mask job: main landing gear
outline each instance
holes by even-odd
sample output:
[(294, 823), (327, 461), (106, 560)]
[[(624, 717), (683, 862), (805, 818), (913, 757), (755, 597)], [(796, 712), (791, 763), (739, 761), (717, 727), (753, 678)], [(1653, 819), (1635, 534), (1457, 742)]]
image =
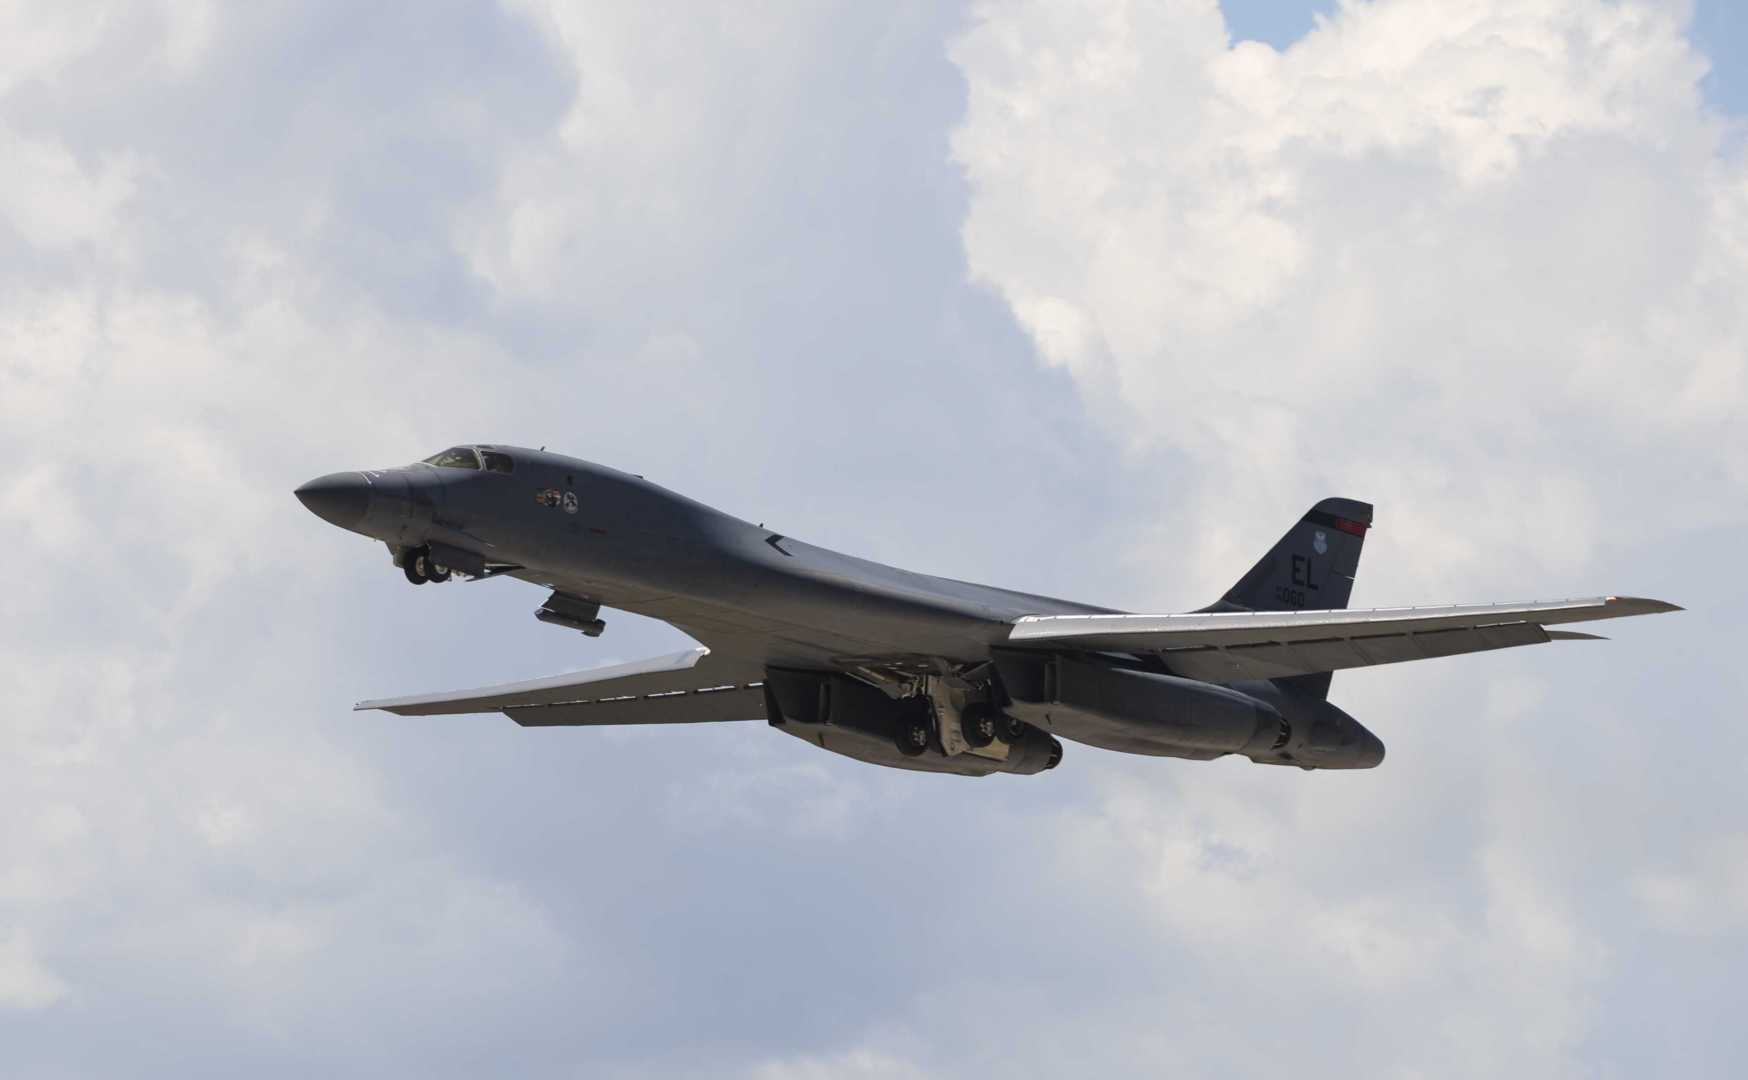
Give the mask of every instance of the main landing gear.
[(907, 757), (921, 756), (928, 748), (933, 736), (936, 719), (936, 710), (933, 703), (927, 696), (919, 695), (905, 700), (906, 708), (896, 729), (896, 744), (900, 752)]
[(985, 752), (999, 739), (1010, 746), (1017, 744), (1026, 736), (1029, 725), (1003, 712), (994, 702), (980, 697), (960, 705), (958, 695), (949, 695), (941, 688), (931, 685), (930, 689), (900, 701), (903, 709), (894, 730), (894, 741), (899, 751), (907, 757), (921, 756), (932, 747), (950, 756), (966, 751)]
[(431, 582), (443, 582), (448, 580), (451, 572), (449, 568), (433, 561), (428, 548), (420, 547), (405, 550), (401, 557), (401, 566), (408, 582), (416, 585)]
[(999, 722), (1003, 718), (993, 705), (983, 701), (978, 701), (967, 704), (960, 711), (960, 728), (965, 741), (973, 749), (981, 749), (990, 745), (998, 733)]

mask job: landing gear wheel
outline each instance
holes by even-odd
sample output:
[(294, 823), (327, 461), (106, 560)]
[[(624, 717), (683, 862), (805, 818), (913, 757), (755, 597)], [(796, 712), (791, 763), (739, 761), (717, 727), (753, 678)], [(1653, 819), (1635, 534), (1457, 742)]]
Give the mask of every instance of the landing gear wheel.
[(999, 716), (997, 725), (999, 730), (999, 734), (1003, 741), (1011, 745), (1020, 741), (1029, 729), (1029, 725), (1024, 722), (1004, 713)]
[(979, 749), (989, 746), (998, 734), (998, 717), (994, 708), (986, 702), (972, 702), (964, 707), (960, 712), (961, 732), (966, 743), (972, 748)]
[(449, 580), (452, 571), (447, 567), (436, 564), (426, 559), (426, 574), (429, 581), (439, 583)]
[(429, 578), (426, 572), (426, 555), (422, 549), (416, 549), (405, 552), (402, 557), (402, 566), (403, 572), (408, 582), (417, 585), (425, 583)]
[(914, 757), (925, 753), (933, 736), (932, 710), (926, 698), (913, 699), (913, 707), (906, 709), (898, 724), (895, 739), (898, 750), (905, 756)]

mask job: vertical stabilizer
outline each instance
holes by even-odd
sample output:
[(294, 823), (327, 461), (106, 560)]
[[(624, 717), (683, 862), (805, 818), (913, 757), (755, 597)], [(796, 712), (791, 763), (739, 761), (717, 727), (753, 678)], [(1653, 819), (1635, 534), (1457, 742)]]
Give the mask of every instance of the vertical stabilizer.
[(1372, 524), (1373, 506), (1351, 499), (1325, 498), (1302, 517), (1260, 561), (1233, 586), (1211, 610), (1249, 610), (1266, 611), (1346, 609), (1366, 533)]
[[(1208, 611), (1240, 611), (1338, 610), (1347, 608), (1365, 536), (1374, 518), (1371, 504), (1344, 498), (1327, 498), (1316, 504)], [(1312, 698), (1326, 697), (1331, 675), (1320, 673), (1276, 681), (1286, 689)]]

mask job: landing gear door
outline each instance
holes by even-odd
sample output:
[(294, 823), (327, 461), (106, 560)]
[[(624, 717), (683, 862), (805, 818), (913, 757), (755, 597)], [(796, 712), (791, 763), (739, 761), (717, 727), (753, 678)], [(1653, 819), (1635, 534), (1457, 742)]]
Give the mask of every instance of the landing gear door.
[(936, 717), (938, 734), (944, 755), (951, 757), (972, 749), (961, 731), (961, 716), (957, 696), (949, 691), (937, 676), (928, 676), (929, 694), (933, 701)]

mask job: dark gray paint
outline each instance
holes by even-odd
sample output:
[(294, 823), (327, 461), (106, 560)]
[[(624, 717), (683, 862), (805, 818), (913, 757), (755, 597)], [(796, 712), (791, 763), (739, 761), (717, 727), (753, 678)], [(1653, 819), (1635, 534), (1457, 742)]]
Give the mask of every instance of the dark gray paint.
[[(1259, 763), (1318, 768), (1370, 768), (1383, 761), (1382, 741), (1326, 699), (1332, 670), (1553, 641), (1545, 625), (1674, 610), (1673, 604), (1630, 598), (1355, 611), (1345, 610), (1372, 513), (1369, 503), (1327, 498), (1312, 508), (1214, 606), (1184, 615), (1139, 615), (907, 571), (818, 547), (707, 507), (634, 475), (545, 451), (490, 446), (515, 462), (511, 472), (423, 464), (320, 477), (297, 490), (300, 501), (331, 523), (385, 542), (411, 579), (444, 567), (472, 576), (508, 574), (553, 590), (535, 616), (594, 635), (603, 631), (599, 608), (617, 608), (668, 621), (707, 647), (675, 656), (530, 682), (360, 703), (405, 715), (500, 711), (529, 727), (761, 720), (825, 749), (892, 767), (963, 774), (1031, 773), (1054, 767), (1062, 752), (1052, 735), (1123, 752), (1204, 760), (1237, 753)], [(960, 717), (979, 710), (999, 717), (995, 740)]]

